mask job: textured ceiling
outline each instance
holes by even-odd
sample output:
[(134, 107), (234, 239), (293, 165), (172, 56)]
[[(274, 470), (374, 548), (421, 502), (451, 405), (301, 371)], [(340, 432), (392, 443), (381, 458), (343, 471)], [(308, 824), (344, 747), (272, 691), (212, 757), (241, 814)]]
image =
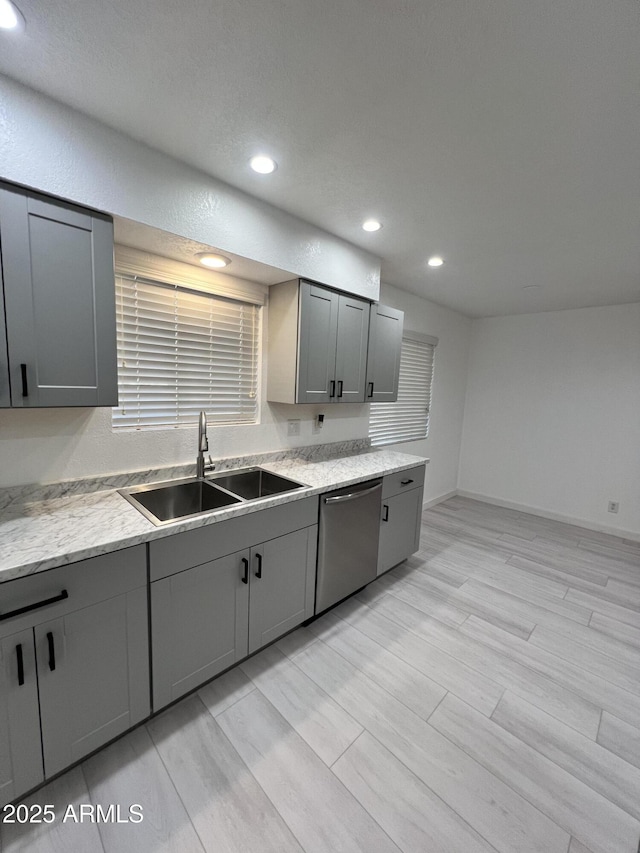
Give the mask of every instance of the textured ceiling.
[[(382, 279), (473, 316), (481, 316), (640, 301), (640, 5), (637, 0), (231, 0), (47, 0), (17, 0), (28, 24), (23, 35), (0, 32), (0, 71), (153, 146), (374, 252), (382, 258)], [(280, 167), (271, 177), (257, 176), (247, 168), (248, 158), (260, 148), (273, 154)], [(384, 229), (368, 235), (359, 226), (369, 215), (382, 219)], [(438, 271), (426, 268), (426, 259), (437, 252), (447, 261)]]

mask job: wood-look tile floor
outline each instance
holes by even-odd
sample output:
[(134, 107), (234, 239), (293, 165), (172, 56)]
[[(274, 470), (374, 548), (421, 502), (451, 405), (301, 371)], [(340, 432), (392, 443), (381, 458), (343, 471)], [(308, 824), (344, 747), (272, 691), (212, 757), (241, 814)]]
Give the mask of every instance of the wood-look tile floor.
[(54, 804), (60, 817), (69, 803), (120, 804), (123, 818), (133, 802), (144, 807), (142, 823), (72, 823), (2, 828), (3, 851), (109, 853), (159, 851), (229, 853), (333, 853), (337, 851), (441, 853), (637, 853), (640, 837), (640, 544), (458, 497), (424, 512), (421, 551), (351, 599), (243, 663), (37, 792), (29, 801)]

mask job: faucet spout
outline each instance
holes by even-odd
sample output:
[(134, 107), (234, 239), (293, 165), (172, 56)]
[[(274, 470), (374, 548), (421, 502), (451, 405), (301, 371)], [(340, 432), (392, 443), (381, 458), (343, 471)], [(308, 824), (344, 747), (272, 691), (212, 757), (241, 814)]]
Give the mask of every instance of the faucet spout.
[(204, 478), (206, 470), (213, 470), (215, 467), (211, 461), (211, 457), (209, 457), (209, 463), (205, 464), (204, 454), (209, 448), (207, 434), (207, 424), (205, 411), (201, 411), (199, 416), (198, 435), (198, 451), (196, 461), (196, 476), (201, 479)]
[(198, 447), (199, 454), (208, 450), (207, 426), (206, 415), (204, 411), (201, 411), (199, 417)]

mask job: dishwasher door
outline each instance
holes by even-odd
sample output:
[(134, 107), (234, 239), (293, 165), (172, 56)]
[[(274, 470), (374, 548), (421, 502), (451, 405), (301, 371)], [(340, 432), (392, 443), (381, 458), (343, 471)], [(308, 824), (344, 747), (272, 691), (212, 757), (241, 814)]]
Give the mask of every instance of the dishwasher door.
[(377, 479), (321, 495), (320, 510), (315, 614), (319, 613), (351, 594), (376, 578), (381, 507), (382, 479)]

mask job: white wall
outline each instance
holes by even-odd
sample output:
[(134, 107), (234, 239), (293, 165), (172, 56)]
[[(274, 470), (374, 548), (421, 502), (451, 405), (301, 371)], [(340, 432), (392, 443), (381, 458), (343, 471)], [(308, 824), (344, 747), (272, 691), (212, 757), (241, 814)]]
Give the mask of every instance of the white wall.
[(393, 449), (408, 453), (429, 457), (431, 461), (427, 468), (423, 501), (428, 504), (456, 491), (458, 480), (458, 470), (467, 378), (467, 364), (472, 322), (470, 318), (382, 282), (380, 301), (405, 312), (405, 328), (411, 330), (438, 337), (439, 341), (435, 352), (433, 393), (429, 435), (427, 439), (394, 445)]
[[(196, 426), (171, 429), (112, 431), (111, 409), (0, 409), (0, 487), (33, 483), (42, 483), (191, 463), (195, 463), (197, 444)], [(327, 443), (365, 437), (368, 431), (368, 406), (351, 404), (328, 406), (270, 404), (264, 401), (266, 386), (266, 348), (268, 309), (263, 308), (262, 382), (260, 422), (254, 425), (208, 426), (210, 452), (214, 459), (251, 454), (319, 443)], [(300, 437), (289, 437), (287, 431), (289, 418), (300, 419)], [(325, 422), (321, 432), (314, 431), (316, 413), (325, 412)]]
[(70, 108), (0, 75), (0, 177), (185, 237), (364, 296), (369, 299), (378, 299), (380, 260), (364, 250), (142, 144)]
[[(474, 320), (473, 325), (459, 483), (460, 490), (588, 524), (595, 528), (640, 534), (640, 303), (624, 305)], [(608, 500), (620, 501), (618, 515), (606, 512)]]

